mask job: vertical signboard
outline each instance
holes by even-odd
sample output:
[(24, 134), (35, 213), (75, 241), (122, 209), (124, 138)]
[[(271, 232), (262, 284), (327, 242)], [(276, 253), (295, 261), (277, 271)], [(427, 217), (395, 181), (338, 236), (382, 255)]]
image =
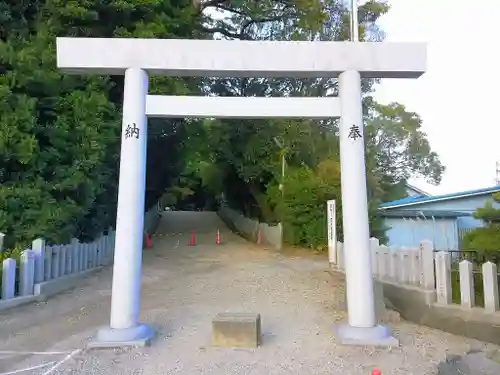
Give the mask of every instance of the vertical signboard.
[(329, 260), (330, 264), (337, 264), (336, 245), (337, 245), (336, 234), (336, 217), (335, 200), (327, 200), (327, 220), (328, 242), (328, 252)]

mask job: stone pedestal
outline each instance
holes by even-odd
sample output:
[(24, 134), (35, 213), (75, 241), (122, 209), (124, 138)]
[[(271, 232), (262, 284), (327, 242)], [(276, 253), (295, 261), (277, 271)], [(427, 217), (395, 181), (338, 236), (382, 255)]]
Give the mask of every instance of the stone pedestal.
[(125, 329), (113, 329), (109, 327), (104, 327), (99, 330), (96, 338), (93, 340), (87, 343), (87, 349), (110, 349), (126, 347), (142, 347), (149, 346), (154, 336), (154, 330), (150, 327), (144, 324), (139, 324), (133, 327)]
[(259, 346), (261, 342), (261, 323), (260, 314), (248, 313), (220, 313), (213, 319), (212, 326), (212, 343), (214, 346), (225, 347), (249, 347), (254, 348)]
[[(371, 327), (354, 327), (347, 324), (341, 324), (335, 327), (335, 335), (341, 344), (346, 345), (354, 345), (358, 346), (365, 345), (384, 347), (398, 346), (399, 342), (396, 338), (392, 337), (389, 329), (381, 325), (375, 325)], [(399, 314), (395, 312), (386, 309), (383, 294), (383, 285), (374, 279), (373, 284), (373, 292), (375, 307), (375, 313), (376, 323), (386, 323), (389, 321), (399, 320)], [(344, 309), (349, 313), (347, 307), (347, 294), (346, 292)]]

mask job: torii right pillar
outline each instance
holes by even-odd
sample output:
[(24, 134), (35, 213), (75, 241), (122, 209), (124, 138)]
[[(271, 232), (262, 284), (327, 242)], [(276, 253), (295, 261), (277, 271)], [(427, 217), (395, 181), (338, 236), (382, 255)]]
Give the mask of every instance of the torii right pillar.
[(335, 330), (337, 337), (342, 344), (359, 345), (395, 346), (399, 344), (397, 339), (391, 336), (389, 329), (383, 326), (377, 325), (375, 311), (370, 247), (369, 242), (369, 230), (364, 141), (362, 107), (361, 76), (358, 71), (350, 70), (339, 74), (339, 96), (341, 100), (340, 139), (341, 169), (342, 209), (344, 244), (348, 323), (337, 326)]
[(361, 79), (360, 71), (348, 70), (339, 74), (339, 96), (341, 101), (340, 136), (342, 205), (343, 226), (348, 324), (338, 325), (335, 330), (336, 336), (343, 345), (399, 346), (398, 340), (391, 335), (388, 328), (377, 324), (374, 303), (374, 282), (372, 274), (371, 255), (369, 239), (370, 235), (368, 214), (364, 132), (362, 102)]

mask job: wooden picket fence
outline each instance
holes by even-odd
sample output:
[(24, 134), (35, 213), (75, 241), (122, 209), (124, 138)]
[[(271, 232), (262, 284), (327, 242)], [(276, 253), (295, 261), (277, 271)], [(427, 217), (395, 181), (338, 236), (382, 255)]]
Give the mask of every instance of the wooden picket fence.
[(37, 239), (32, 242), (31, 248), (22, 252), (19, 264), (12, 257), (2, 261), (2, 273), (0, 302), (17, 298), (36, 295), (40, 284), (73, 275), (105, 265), (110, 264), (113, 260), (115, 232), (109, 229), (108, 234), (100, 236), (90, 243), (80, 243), (77, 239), (73, 239), (70, 244), (47, 246), (44, 239)]
[[(499, 311), (498, 276), (497, 264), (488, 261), (479, 266), (481, 285), (475, 285), (475, 278), (474, 265), (468, 260), (462, 260), (458, 265), (459, 274), (457, 283), (452, 283), (453, 279), (452, 255), (447, 251), (434, 252), (432, 241), (422, 241), (418, 248), (390, 248), (380, 244), (377, 238), (371, 238), (370, 243), (372, 259), (372, 274), (377, 280), (429, 290), (436, 290), (437, 304), (450, 305), (454, 303), (452, 296), (453, 286), (459, 288), (459, 302), (462, 308), (469, 309), (475, 307), (483, 307), (487, 312), (494, 313)], [(342, 273), (345, 269), (345, 255), (342, 242), (338, 242), (336, 250), (337, 262), (334, 266)], [(480, 306), (476, 305), (477, 288), (482, 289), (481, 297), (485, 300)]]

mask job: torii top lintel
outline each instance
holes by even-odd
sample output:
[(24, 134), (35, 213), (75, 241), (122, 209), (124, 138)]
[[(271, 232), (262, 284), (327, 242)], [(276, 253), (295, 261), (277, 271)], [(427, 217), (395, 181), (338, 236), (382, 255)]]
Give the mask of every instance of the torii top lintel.
[(74, 74), (99, 74), (122, 75), (127, 68), (142, 68), (152, 75), (175, 76), (250, 77), (335, 77), (344, 71), (351, 70), (359, 71), (362, 77), (373, 78), (417, 78), (426, 71), (426, 44), (422, 43), (351, 42), (253, 41), (201, 40), (171, 39), (105, 38), (73, 38), (59, 37), (57, 41), (57, 67), (66, 72)]

